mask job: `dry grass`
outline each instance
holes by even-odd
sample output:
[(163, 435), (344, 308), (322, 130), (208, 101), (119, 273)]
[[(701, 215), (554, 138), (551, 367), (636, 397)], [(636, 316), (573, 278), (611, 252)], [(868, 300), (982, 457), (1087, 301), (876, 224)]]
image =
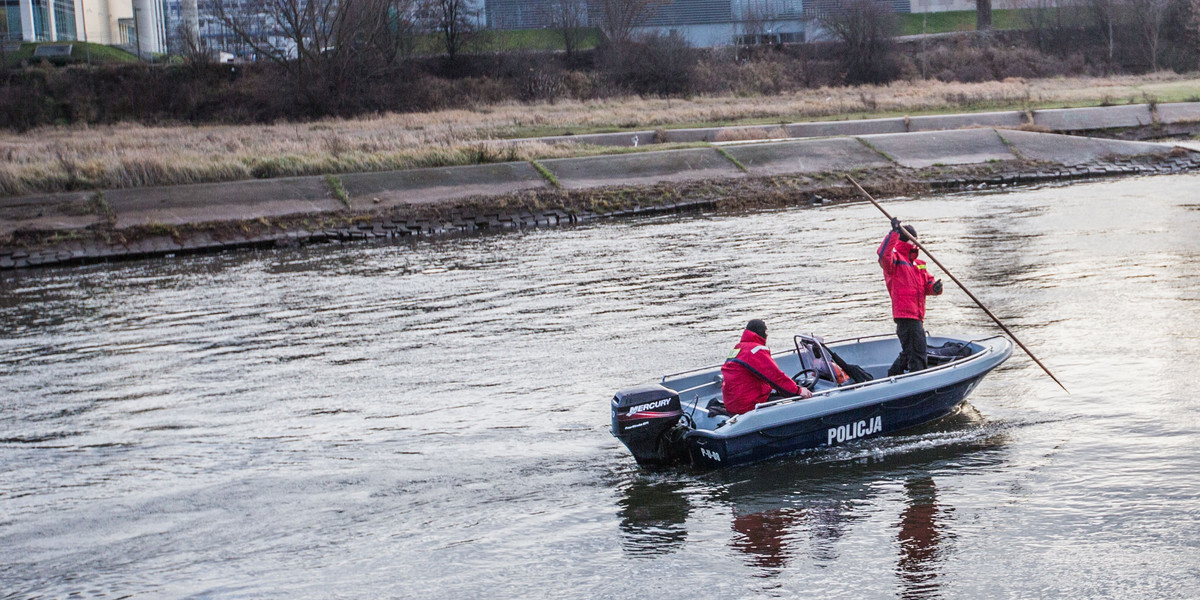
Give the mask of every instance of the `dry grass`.
[(619, 98), (591, 102), (561, 101), (551, 104), (512, 103), (461, 110), (258, 126), (184, 126), (154, 127), (135, 125), (39, 129), (21, 134), (0, 133), (0, 195), (16, 195), (77, 189), (102, 189), (302, 175), (331, 174), (518, 160), (533, 160), (613, 151), (566, 144), (523, 142), (499, 145), (478, 140), (624, 129), (788, 122), (848, 116), (1142, 102), (1151, 99), (1167, 101), (1200, 97), (1200, 80), (1170, 73), (1136, 77), (1024, 80), (978, 83), (905, 82), (876, 87), (815, 89), (767, 97), (699, 97), (688, 99)]

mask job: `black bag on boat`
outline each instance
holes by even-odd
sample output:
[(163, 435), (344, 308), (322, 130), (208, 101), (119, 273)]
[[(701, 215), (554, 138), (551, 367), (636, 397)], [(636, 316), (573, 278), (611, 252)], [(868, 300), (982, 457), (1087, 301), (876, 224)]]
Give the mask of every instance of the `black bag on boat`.
[(927, 348), (927, 361), (929, 366), (934, 366), (947, 363), (957, 359), (969, 356), (972, 352), (968, 345), (963, 342), (947, 342), (940, 346)]

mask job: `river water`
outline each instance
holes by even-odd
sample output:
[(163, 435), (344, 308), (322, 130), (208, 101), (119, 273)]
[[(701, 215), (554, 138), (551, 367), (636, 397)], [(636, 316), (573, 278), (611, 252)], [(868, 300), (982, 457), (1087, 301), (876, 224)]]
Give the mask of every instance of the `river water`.
[[(608, 222), (568, 228), (394, 244), (331, 246), (166, 259), (4, 275), (0, 285), (0, 598), (759, 598), (1195, 598), (1200, 575), (1200, 203), (1200, 176), (1184, 175), (891, 201), (888, 209), (915, 225), (930, 249), (1036, 352), (1072, 392), (1068, 396), (1019, 351), (972, 394), (967, 411), (947, 423), (869, 442), (715, 473), (641, 471), (609, 432), (609, 399), (617, 389), (679, 370), (719, 363), (750, 317), (767, 319), (775, 348), (785, 350), (791, 332), (815, 332), (832, 339), (893, 330), (874, 251), (888, 223), (867, 204)], [(926, 326), (935, 334), (994, 333), (991, 322), (948, 282), (946, 295), (931, 300)]]

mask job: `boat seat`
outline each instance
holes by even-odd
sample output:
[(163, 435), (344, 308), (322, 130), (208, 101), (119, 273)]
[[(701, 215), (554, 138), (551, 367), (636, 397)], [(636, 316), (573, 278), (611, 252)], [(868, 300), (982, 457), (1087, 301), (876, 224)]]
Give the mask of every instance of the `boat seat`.
[(705, 406), (709, 417), (724, 416), (731, 416), (727, 410), (722, 400), (718, 398), (714, 398)]

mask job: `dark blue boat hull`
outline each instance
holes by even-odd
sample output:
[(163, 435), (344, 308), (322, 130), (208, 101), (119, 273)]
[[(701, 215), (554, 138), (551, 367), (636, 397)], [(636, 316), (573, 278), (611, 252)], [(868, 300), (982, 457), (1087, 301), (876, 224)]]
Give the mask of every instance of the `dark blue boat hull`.
[(693, 466), (700, 468), (719, 468), (749, 463), (792, 452), (852, 443), (867, 438), (889, 434), (934, 421), (954, 413), (984, 375), (980, 375), (942, 387), (858, 408), (797, 421), (751, 432), (735, 437), (721, 437), (704, 430), (690, 431), (684, 439)]

